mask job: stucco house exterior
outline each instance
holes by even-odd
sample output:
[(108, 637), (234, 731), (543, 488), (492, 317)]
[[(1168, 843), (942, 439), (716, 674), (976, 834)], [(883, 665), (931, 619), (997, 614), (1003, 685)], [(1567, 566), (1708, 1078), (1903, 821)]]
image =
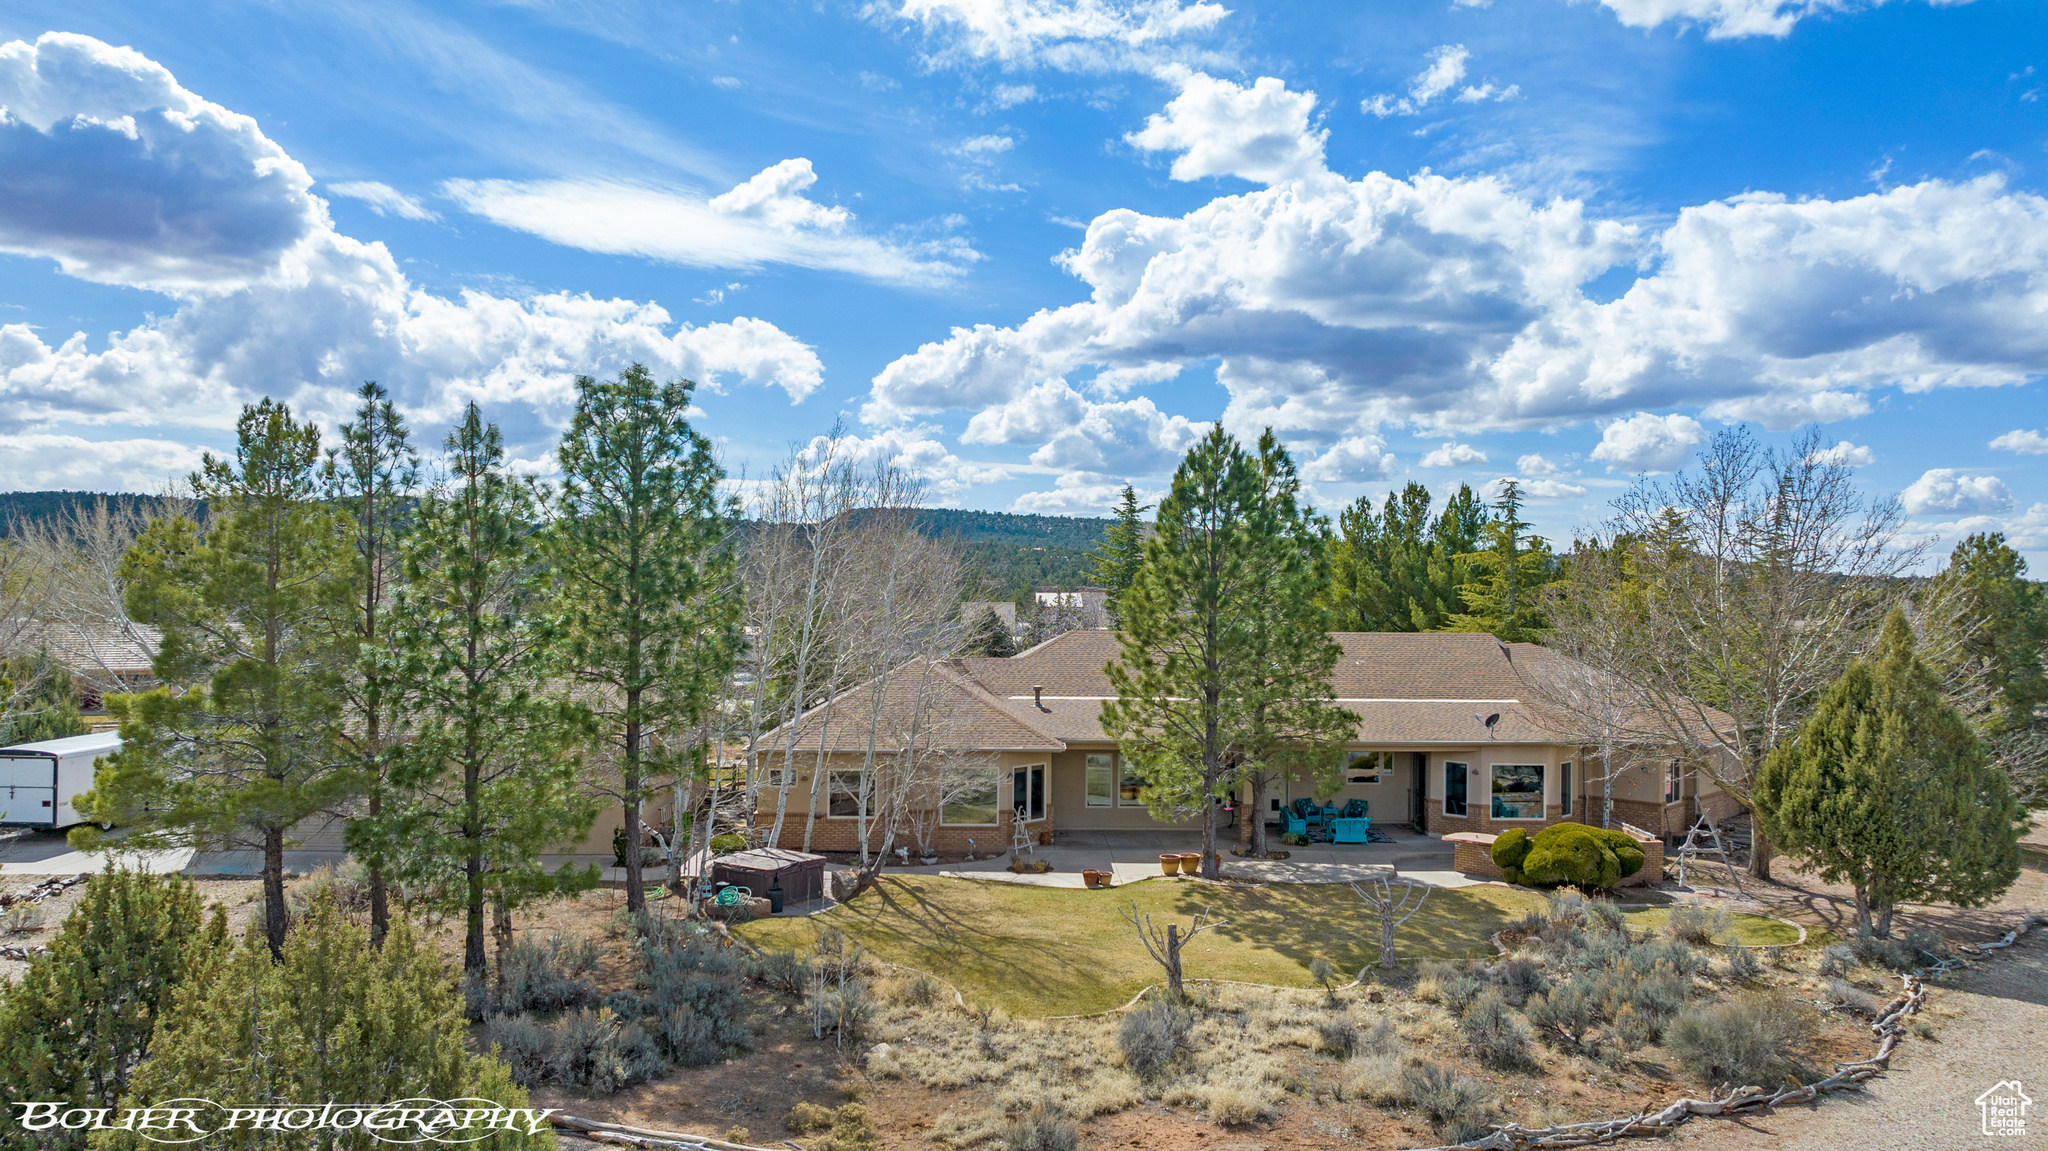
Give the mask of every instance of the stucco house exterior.
[[(1198, 826), (1198, 820), (1162, 821), (1146, 805), (1144, 782), (1126, 770), (1116, 744), (1100, 727), (1100, 712), (1112, 691), (1104, 669), (1119, 653), (1111, 631), (1074, 630), (1011, 656), (906, 662), (881, 685), (867, 684), (815, 709), (762, 741), (761, 763), (772, 783), (759, 792), (759, 827), (770, 827), (779, 803), (785, 808), (782, 846), (796, 845), (808, 820), (812, 848), (857, 851), (863, 829), (879, 845), (877, 813), (862, 810), (861, 772), (873, 764), (878, 772), (919, 738), (895, 734), (923, 730), (923, 747), (980, 765), (987, 787), (943, 813), (934, 839), (939, 850), (1007, 848), (1019, 809), (1029, 832), (1135, 830)], [(1562, 658), (1535, 644), (1504, 644), (1490, 635), (1449, 633), (1332, 633), (1342, 652), (1332, 683), (1335, 701), (1358, 717), (1338, 792), (1321, 796), (1307, 776), (1270, 788), (1261, 818), (1278, 823), (1281, 808), (1302, 795), (1338, 803), (1363, 798), (1376, 824), (1404, 824), (1432, 834), (1537, 829), (1559, 821), (1601, 822), (1604, 761), (1541, 703), (1538, 680), (1545, 662)], [(1660, 836), (1681, 836), (1701, 812), (1720, 820), (1740, 809), (1707, 775), (1673, 755), (1639, 748), (1617, 763), (1612, 818)], [(1222, 802), (1239, 838), (1250, 839), (1243, 795)], [(785, 757), (790, 768), (786, 801), (780, 793)]]

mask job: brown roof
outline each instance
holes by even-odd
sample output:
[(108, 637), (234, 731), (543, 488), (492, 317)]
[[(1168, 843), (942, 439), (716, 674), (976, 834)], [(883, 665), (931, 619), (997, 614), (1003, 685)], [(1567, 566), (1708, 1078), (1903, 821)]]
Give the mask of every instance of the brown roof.
[[(918, 657), (887, 674), (875, 750), (889, 752), (902, 751), (913, 722), (922, 725), (936, 745), (955, 749), (1055, 751), (1065, 750), (1065, 743), (1025, 722), (986, 689), (944, 662), (933, 663), (927, 680), (924, 660)], [(864, 752), (869, 745), (873, 699), (873, 680), (841, 693), (832, 703), (811, 709), (797, 723), (795, 750), (817, 751), (822, 738), (828, 751)], [(778, 751), (789, 745), (786, 723), (761, 737), (760, 748)], [(917, 695), (922, 680), (925, 694), (920, 716)]]
[(89, 674), (103, 672), (130, 676), (151, 674), (153, 659), (162, 637), (157, 628), (133, 624), (132, 632), (116, 628), (86, 629), (67, 623), (51, 623), (42, 628), (38, 637), (47, 647), (52, 657), (73, 671)]
[[(1342, 652), (1332, 677), (1335, 702), (1359, 716), (1356, 743), (1471, 744), (1490, 740), (1482, 718), (1497, 712), (1501, 717), (1490, 738), (1501, 743), (1578, 742), (1568, 723), (1546, 712), (1533, 679), (1544, 665), (1561, 657), (1537, 644), (1506, 644), (1484, 633), (1331, 633)], [(948, 680), (965, 712), (956, 725), (964, 739), (990, 739), (979, 747), (1056, 750), (1070, 743), (1111, 743), (1099, 724), (1102, 704), (1113, 695), (1105, 669), (1120, 653), (1113, 633), (1102, 629), (1070, 631), (1011, 657), (963, 657), (938, 666), (955, 672)], [(865, 749), (865, 718), (855, 723), (833, 720), (834, 749)], [(892, 694), (908, 695), (897, 679), (914, 685), (917, 662), (891, 672)], [(816, 749), (815, 736), (807, 731), (799, 746)], [(843, 746), (858, 730), (859, 748)]]

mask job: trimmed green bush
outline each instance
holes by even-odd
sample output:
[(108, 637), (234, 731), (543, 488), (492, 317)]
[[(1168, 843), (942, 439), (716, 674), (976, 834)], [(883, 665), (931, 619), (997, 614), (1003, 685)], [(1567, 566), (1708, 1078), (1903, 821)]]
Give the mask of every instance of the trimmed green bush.
[(1495, 864), (1501, 868), (1508, 882), (1521, 885), (1523, 865), (1532, 848), (1530, 837), (1525, 829), (1514, 828), (1497, 836), (1491, 848), (1491, 856)]
[[(1609, 889), (1641, 869), (1647, 857), (1636, 840), (1619, 830), (1596, 828), (1574, 823), (1560, 823), (1544, 829), (1529, 841), (1529, 849), (1520, 861), (1518, 882), (1529, 886), (1554, 886), (1567, 884), (1587, 890)], [(1496, 840), (1496, 854), (1509, 835), (1524, 834), (1518, 828)]]

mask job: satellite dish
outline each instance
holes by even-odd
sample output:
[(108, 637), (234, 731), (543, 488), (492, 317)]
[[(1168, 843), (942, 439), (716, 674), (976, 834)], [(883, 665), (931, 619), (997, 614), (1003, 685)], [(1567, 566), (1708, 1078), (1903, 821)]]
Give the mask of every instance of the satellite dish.
[(1494, 730), (1501, 717), (1500, 713), (1495, 712), (1488, 715), (1483, 722), (1489, 732), (1489, 738), (1493, 738)]

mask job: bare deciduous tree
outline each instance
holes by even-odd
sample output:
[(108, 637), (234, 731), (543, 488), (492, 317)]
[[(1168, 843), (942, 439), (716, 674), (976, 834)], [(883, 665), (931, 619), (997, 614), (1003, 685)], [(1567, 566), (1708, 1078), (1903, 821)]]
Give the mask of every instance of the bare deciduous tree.
[(1154, 923), (1150, 912), (1140, 913), (1134, 900), (1128, 907), (1119, 909), (1119, 913), (1134, 929), (1148, 952), (1164, 969), (1169, 993), (1174, 1003), (1185, 1000), (1183, 980), (1182, 952), (1186, 944), (1202, 932), (1227, 925), (1227, 921), (1212, 921), (1206, 908), (1196, 914), (1187, 928), (1183, 929), (1178, 923), (1168, 922), (1162, 927)]
[[(1663, 482), (1642, 480), (1616, 503), (1608, 535), (1589, 546), (1624, 553), (1618, 575), (1603, 586), (1570, 586), (1552, 618), (1555, 648), (1614, 679), (1631, 706), (1627, 727), (1641, 731), (1644, 743), (1672, 747), (1744, 807), (1751, 806), (1751, 781), (1769, 750), (1793, 735), (1818, 696), (1865, 643), (1896, 594), (1894, 579), (1918, 561), (1919, 548), (1898, 546), (1903, 514), (1896, 500), (1866, 500), (1856, 491), (1850, 469), (1825, 457), (1817, 433), (1802, 434), (1784, 451), (1762, 449), (1743, 428), (1717, 433), (1693, 470)], [(1770, 850), (1759, 829), (1752, 850), (1751, 874), (1768, 879)], [(1625, 638), (1605, 634), (1617, 614), (1631, 624)]]
[(1410, 880), (1395, 882), (1396, 876), (1377, 876), (1364, 882), (1352, 882), (1351, 887), (1378, 919), (1380, 940), (1379, 967), (1383, 970), (1392, 970), (1396, 964), (1395, 930), (1421, 910), (1430, 890), (1427, 886)]

